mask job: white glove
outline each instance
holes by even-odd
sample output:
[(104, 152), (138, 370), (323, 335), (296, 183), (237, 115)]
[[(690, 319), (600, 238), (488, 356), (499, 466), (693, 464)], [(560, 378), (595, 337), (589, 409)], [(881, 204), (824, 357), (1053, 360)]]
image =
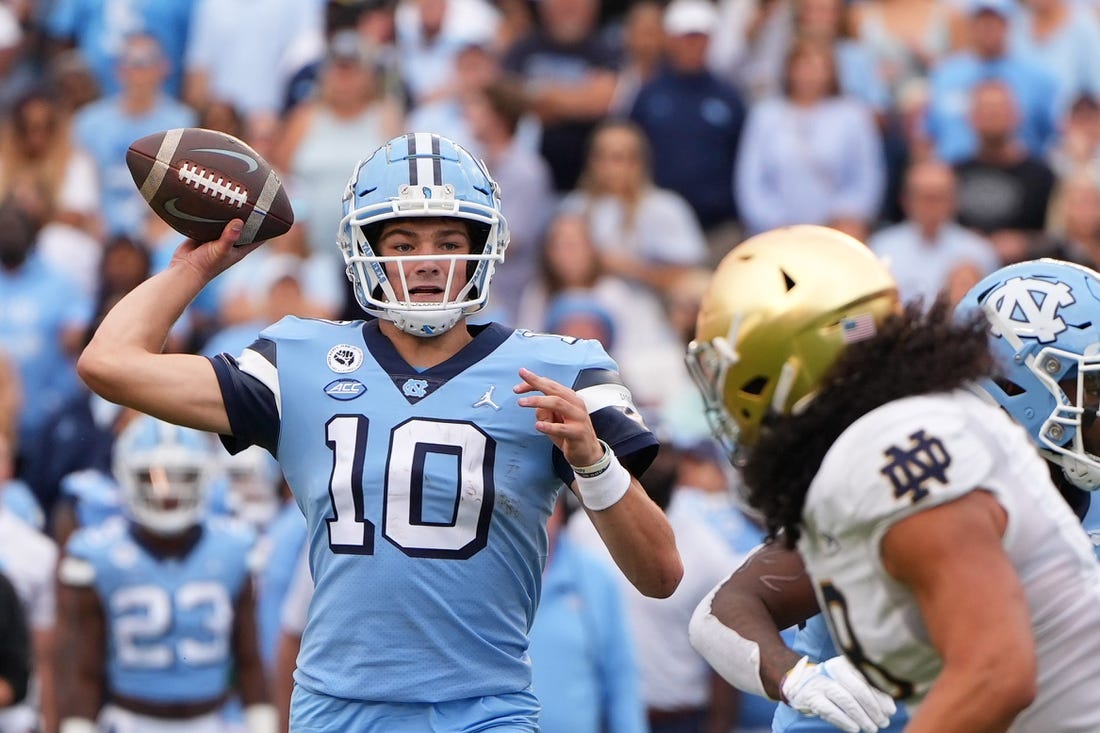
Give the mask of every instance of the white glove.
[(805, 656), (785, 674), (780, 688), (783, 701), (802, 714), (816, 716), (848, 733), (875, 733), (889, 725), (891, 716), (896, 712), (896, 704), (892, 698), (870, 685), (861, 673), (843, 656), (837, 656), (819, 664), (812, 663)]

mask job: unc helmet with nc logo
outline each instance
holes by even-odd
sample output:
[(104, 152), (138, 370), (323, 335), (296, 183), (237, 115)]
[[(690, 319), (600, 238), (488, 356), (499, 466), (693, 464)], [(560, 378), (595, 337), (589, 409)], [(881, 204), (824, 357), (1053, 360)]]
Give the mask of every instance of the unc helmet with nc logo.
[[(431, 133), (410, 133), (392, 139), (358, 165), (345, 191), (343, 202), (344, 214), (337, 238), (358, 303), (367, 313), (390, 321), (407, 333), (423, 337), (435, 336), (452, 328), (460, 318), (481, 310), (487, 302), (489, 285), (496, 264), (502, 261), (509, 238), (508, 228), (500, 208), (500, 190), (484, 165), (453, 140)], [(467, 222), (473, 248), (471, 254), (383, 257), (373, 248), (385, 221), (408, 217), (454, 217)], [(406, 277), (400, 266), (386, 270), (387, 264), (416, 259), (449, 262), (450, 269), (442, 302), (419, 302), (399, 298), (390, 277)], [(448, 298), (451, 282), (464, 266), (468, 282), (453, 298)]]
[(958, 314), (971, 313), (979, 307), (990, 323), (990, 347), (998, 363), (999, 374), (982, 382), (983, 389), (1028, 431), (1045, 457), (1061, 467), (1067, 479), (1076, 487), (1092, 491), (1100, 488), (1100, 458), (1086, 451), (1084, 433), (1095, 420), (1100, 399), (1100, 274), (1078, 265), (1049, 258), (1005, 266), (984, 278), (970, 290), (957, 307)]
[(204, 433), (165, 422), (143, 415), (131, 422), (118, 437), (113, 452), (113, 471), (121, 489), (123, 510), (130, 519), (154, 533), (164, 535), (178, 534), (197, 524), (204, 516), (211, 482), (215, 475), (218, 462), (210, 436)]
[(803, 225), (775, 229), (750, 238), (730, 251), (719, 265), (702, 300), (694, 340), (689, 344), (686, 361), (693, 380), (701, 392), (712, 430), (735, 464), (741, 463), (758, 440), (762, 427), (771, 416), (797, 414), (818, 392), (827, 373), (849, 344), (873, 337), (884, 321), (900, 307), (895, 282), (887, 268), (862, 242), (828, 227)]

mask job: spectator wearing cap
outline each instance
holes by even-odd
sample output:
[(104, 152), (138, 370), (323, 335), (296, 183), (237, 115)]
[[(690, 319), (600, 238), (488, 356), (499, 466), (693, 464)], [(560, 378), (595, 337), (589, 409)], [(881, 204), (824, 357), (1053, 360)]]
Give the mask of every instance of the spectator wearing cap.
[(193, 0), (132, 0), (123, 5), (102, 0), (56, 0), (51, 3), (37, 3), (50, 9), (45, 24), (45, 31), (57, 46), (75, 47), (93, 73), (103, 95), (113, 95), (125, 86), (120, 71), (119, 58), (127, 50), (126, 38), (135, 35), (148, 35), (154, 37), (165, 59), (165, 88), (170, 95), (179, 96), (182, 91), (184, 54), (191, 25)]
[(167, 129), (192, 126), (196, 120), (195, 112), (168, 94), (165, 88), (169, 65), (156, 38), (150, 35), (135, 35), (128, 38), (118, 58), (118, 78), (122, 87), (118, 92), (86, 105), (77, 112), (73, 120), (72, 133), (77, 144), (92, 156), (100, 176), (102, 214), (106, 236), (123, 235), (139, 239), (150, 210), (134, 183), (125, 162), (127, 149), (135, 139)]
[(666, 36), (666, 61), (655, 78), (641, 86), (629, 115), (645, 133), (652, 151), (652, 171), (655, 185), (676, 192), (688, 202), (707, 235), (712, 260), (716, 261), (738, 241), (731, 227), (735, 219), (733, 180), (738, 141), (745, 115), (745, 106), (738, 91), (708, 70), (706, 62), (710, 38), (719, 17), (711, 0), (675, 0), (665, 10), (663, 24)]
[(1046, 155), (1055, 133), (1058, 106), (1058, 86), (1054, 77), (1035, 62), (1012, 51), (1009, 46), (1009, 22), (1014, 9), (1012, 0), (969, 0), (969, 46), (947, 57), (931, 72), (929, 104), (925, 114), (924, 129), (940, 158), (954, 164), (975, 154), (978, 141), (970, 116), (973, 89), (980, 82), (993, 79), (1003, 81), (1011, 88), (1020, 112), (1022, 142), (1033, 155)]
[(1010, 23), (1010, 46), (1013, 51), (1029, 58), (1049, 72), (1056, 80), (1058, 87), (1058, 111), (1066, 110), (1081, 95), (1100, 96), (1100, 21), (1094, 8), (1065, 0), (1029, 0), (1020, 4)]
[(614, 348), (615, 330), (612, 314), (591, 294), (566, 292), (557, 296), (549, 303), (546, 316), (545, 331), (575, 338), (597, 340), (607, 351), (612, 352)]
[(274, 152), (272, 163), (285, 173), (308, 213), (305, 231), (309, 252), (329, 257), (333, 268), (343, 271), (343, 264), (334, 243), (342, 214), (341, 201), (349, 173), (349, 158), (379, 146), (402, 131), (403, 121), (399, 104), (383, 93), (378, 82), (373, 51), (362, 37), (352, 30), (344, 30), (333, 35), (328, 44), (325, 62), (319, 76), (316, 96), (293, 109), (287, 121), (282, 138)]

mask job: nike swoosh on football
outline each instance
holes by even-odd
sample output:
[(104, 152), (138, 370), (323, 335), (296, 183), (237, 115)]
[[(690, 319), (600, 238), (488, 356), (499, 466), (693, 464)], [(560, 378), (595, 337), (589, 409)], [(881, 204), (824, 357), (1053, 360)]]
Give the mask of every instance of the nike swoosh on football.
[(188, 214), (179, 210), (175, 204), (179, 199), (178, 197), (166, 201), (164, 205), (166, 212), (175, 217), (186, 220), (207, 223), (227, 223), (229, 219), (211, 219)]
[(204, 148), (200, 149), (192, 149), (192, 152), (204, 152), (227, 156), (237, 159), (248, 164), (249, 168), (247, 172), (251, 173), (258, 169), (258, 164), (256, 160), (250, 156), (240, 152), (211, 148)]

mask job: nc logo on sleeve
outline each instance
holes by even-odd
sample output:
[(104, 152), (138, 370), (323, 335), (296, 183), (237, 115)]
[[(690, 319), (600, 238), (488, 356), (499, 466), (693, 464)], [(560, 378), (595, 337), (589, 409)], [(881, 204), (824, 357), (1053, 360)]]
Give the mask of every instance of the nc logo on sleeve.
[(1067, 330), (1067, 325), (1058, 314), (1059, 308), (1076, 303), (1070, 288), (1066, 283), (1032, 278), (1015, 277), (1008, 280), (988, 296), (987, 303), (996, 309), (1001, 323), (993, 323), (991, 330), (998, 337), (1004, 336), (1001, 324), (1009, 324), (1016, 337), (1037, 339), (1040, 343), (1052, 343), (1059, 334)]

